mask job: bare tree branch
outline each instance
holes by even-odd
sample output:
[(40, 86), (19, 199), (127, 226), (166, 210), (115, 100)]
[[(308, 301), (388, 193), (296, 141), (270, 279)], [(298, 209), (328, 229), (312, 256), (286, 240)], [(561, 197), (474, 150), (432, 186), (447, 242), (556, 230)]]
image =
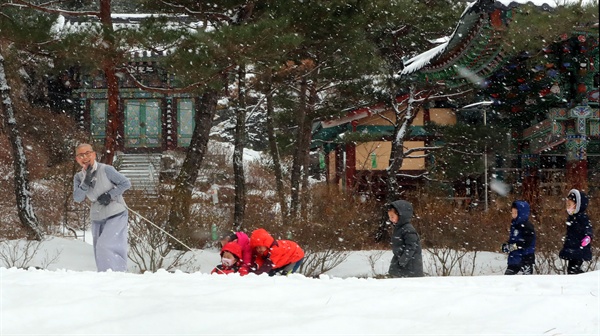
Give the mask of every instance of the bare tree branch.
[(405, 151), (404, 152), (404, 156), (406, 157), (412, 153), (414, 152), (430, 150), (438, 150), (444, 148), (444, 146), (436, 146), (434, 147), (417, 147), (411, 148)]
[[(481, 156), (485, 155), (485, 153), (469, 152), (462, 151), (454, 148), (450, 146), (447, 146), (447, 149), (454, 152), (467, 155), (477, 156)], [(457, 144), (450, 144), (453, 145), (459, 145)]]
[(134, 85), (139, 88), (145, 91), (152, 92), (168, 94), (189, 92), (195, 89), (206, 85), (212, 80), (219, 77), (224, 73), (236, 67), (236, 65), (231, 65), (211, 76), (206, 80), (201, 82), (197, 82), (184, 87), (178, 88), (160, 88), (156, 87), (148, 86), (142, 83), (129, 71), (130, 67), (120, 68), (119, 73), (123, 74), (132, 80)]
[(14, 2), (4, 4), (1, 6), (9, 6), (20, 7), (24, 6), (29, 8), (38, 10), (46, 13), (55, 14), (67, 15), (72, 16), (93, 16), (100, 17), (100, 11), (71, 11), (59, 9), (55, 9), (49, 8), (45, 6), (55, 2), (50, 2), (40, 5), (33, 4), (27, 1), (19, 0), (13, 0)]

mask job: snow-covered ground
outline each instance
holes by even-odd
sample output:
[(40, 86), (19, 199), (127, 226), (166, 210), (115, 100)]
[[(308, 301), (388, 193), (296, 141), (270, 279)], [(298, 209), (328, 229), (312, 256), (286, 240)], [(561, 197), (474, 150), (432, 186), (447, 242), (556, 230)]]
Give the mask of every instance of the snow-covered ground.
[[(94, 272), (93, 253), (89, 244), (80, 240), (61, 238), (53, 238), (45, 242), (32, 264), (40, 264), (58, 254), (56, 262), (47, 266), (48, 270), (0, 268), (0, 335), (306, 335), (600, 335), (600, 270), (575, 276), (557, 275), (503, 276), (506, 259), (502, 254), (488, 253), (478, 255), (476, 276), (430, 277), (411, 279), (376, 279), (363, 277), (386, 270), (390, 252), (372, 251), (354, 252), (338, 267), (317, 279), (295, 274), (288, 277), (209, 275), (218, 260), (217, 250), (203, 250), (196, 253), (199, 272), (191, 273), (161, 271), (143, 274)], [(372, 266), (369, 257), (376, 261)]]

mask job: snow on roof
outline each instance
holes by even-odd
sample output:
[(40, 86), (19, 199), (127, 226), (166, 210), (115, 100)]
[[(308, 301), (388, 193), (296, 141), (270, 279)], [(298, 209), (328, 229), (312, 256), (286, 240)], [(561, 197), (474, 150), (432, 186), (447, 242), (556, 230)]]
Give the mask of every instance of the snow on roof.
[[(150, 18), (167, 17), (173, 19), (165, 24), (165, 29), (188, 28), (191, 32), (195, 32), (201, 29), (205, 31), (209, 31), (213, 28), (209, 26), (205, 26), (203, 22), (199, 20), (195, 20), (186, 15), (146, 14), (120, 14), (116, 13), (111, 15), (114, 29), (138, 29), (142, 20)], [(90, 16), (83, 20), (78, 17), (68, 18), (60, 14), (55, 23), (50, 30), (57, 35), (75, 33), (101, 25), (97, 17)]]
[(405, 68), (401, 71), (400, 75), (407, 75), (415, 72), (419, 70), (429, 64), (432, 59), (441, 54), (445, 51), (449, 43), (450, 39), (447, 41), (427, 51), (412, 58), (405, 62)]
[[(452, 39), (456, 37), (456, 34), (463, 18), (475, 4), (485, 1), (483, 0), (479, 0), (474, 2), (469, 3), (461, 15), (461, 18), (454, 31), (449, 37), (443, 37), (445, 42), (414, 57), (404, 62), (405, 68), (400, 72), (400, 76), (408, 75), (418, 71), (429, 64), (434, 59), (445, 52), (448, 45)], [(555, 8), (557, 5), (556, 1), (552, 0), (497, 0), (493, 3), (496, 7), (505, 8), (512, 8), (526, 4), (532, 4), (546, 10), (550, 8)]]
[[(559, 1), (549, 0), (496, 0), (495, 4), (497, 5), (500, 4), (510, 8), (515, 7), (521, 5), (531, 4), (539, 7), (546, 8), (551, 7), (549, 8), (554, 8), (558, 6)], [(562, 0), (561, 3), (566, 3), (567, 1)]]
[[(118, 30), (138, 30), (141, 22), (145, 19), (151, 18), (166, 17), (171, 19), (164, 25), (164, 30), (175, 29), (186, 29), (191, 33), (195, 33), (199, 31), (210, 31), (214, 29), (211, 25), (205, 26), (203, 22), (186, 15), (147, 14), (123, 14), (115, 13), (111, 15), (113, 22), (113, 29)], [(96, 16), (89, 16), (85, 18), (75, 17), (66, 17), (60, 14), (51, 28), (51, 32), (58, 38), (66, 35), (78, 33), (83, 31), (100, 29), (101, 24)], [(140, 57), (149, 57), (157, 54), (156, 52), (130, 46), (126, 47), (131, 54)], [(173, 51), (175, 48), (165, 48), (160, 55), (165, 55)]]

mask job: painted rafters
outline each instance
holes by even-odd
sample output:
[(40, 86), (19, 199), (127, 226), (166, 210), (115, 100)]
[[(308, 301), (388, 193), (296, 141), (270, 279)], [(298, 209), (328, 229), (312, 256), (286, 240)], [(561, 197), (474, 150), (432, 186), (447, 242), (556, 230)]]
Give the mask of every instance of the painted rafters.
[(478, 84), (473, 78), (481, 80), (502, 66), (509, 53), (505, 51), (506, 45), (503, 38), (512, 19), (514, 9), (527, 4), (531, 4), (543, 10), (548, 10), (554, 6), (550, 3), (535, 4), (526, 0), (479, 0), (469, 5), (464, 12), (454, 32), (446, 43), (425, 52), (405, 62), (405, 68), (400, 72), (400, 76), (418, 78), (419, 81), (430, 83), (443, 82), (445, 86), (455, 88), (468, 84)]

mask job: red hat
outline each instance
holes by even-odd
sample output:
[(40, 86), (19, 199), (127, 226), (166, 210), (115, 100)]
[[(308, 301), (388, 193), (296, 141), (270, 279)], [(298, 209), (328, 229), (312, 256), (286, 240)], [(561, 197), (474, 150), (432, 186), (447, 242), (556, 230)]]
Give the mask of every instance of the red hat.
[(238, 243), (234, 242), (227, 242), (229, 243), (225, 244), (221, 250), (220, 255), (222, 256), (225, 251), (226, 253), (226, 251), (231, 253), (239, 259), (241, 259), (242, 255), (242, 251), (241, 247)]

